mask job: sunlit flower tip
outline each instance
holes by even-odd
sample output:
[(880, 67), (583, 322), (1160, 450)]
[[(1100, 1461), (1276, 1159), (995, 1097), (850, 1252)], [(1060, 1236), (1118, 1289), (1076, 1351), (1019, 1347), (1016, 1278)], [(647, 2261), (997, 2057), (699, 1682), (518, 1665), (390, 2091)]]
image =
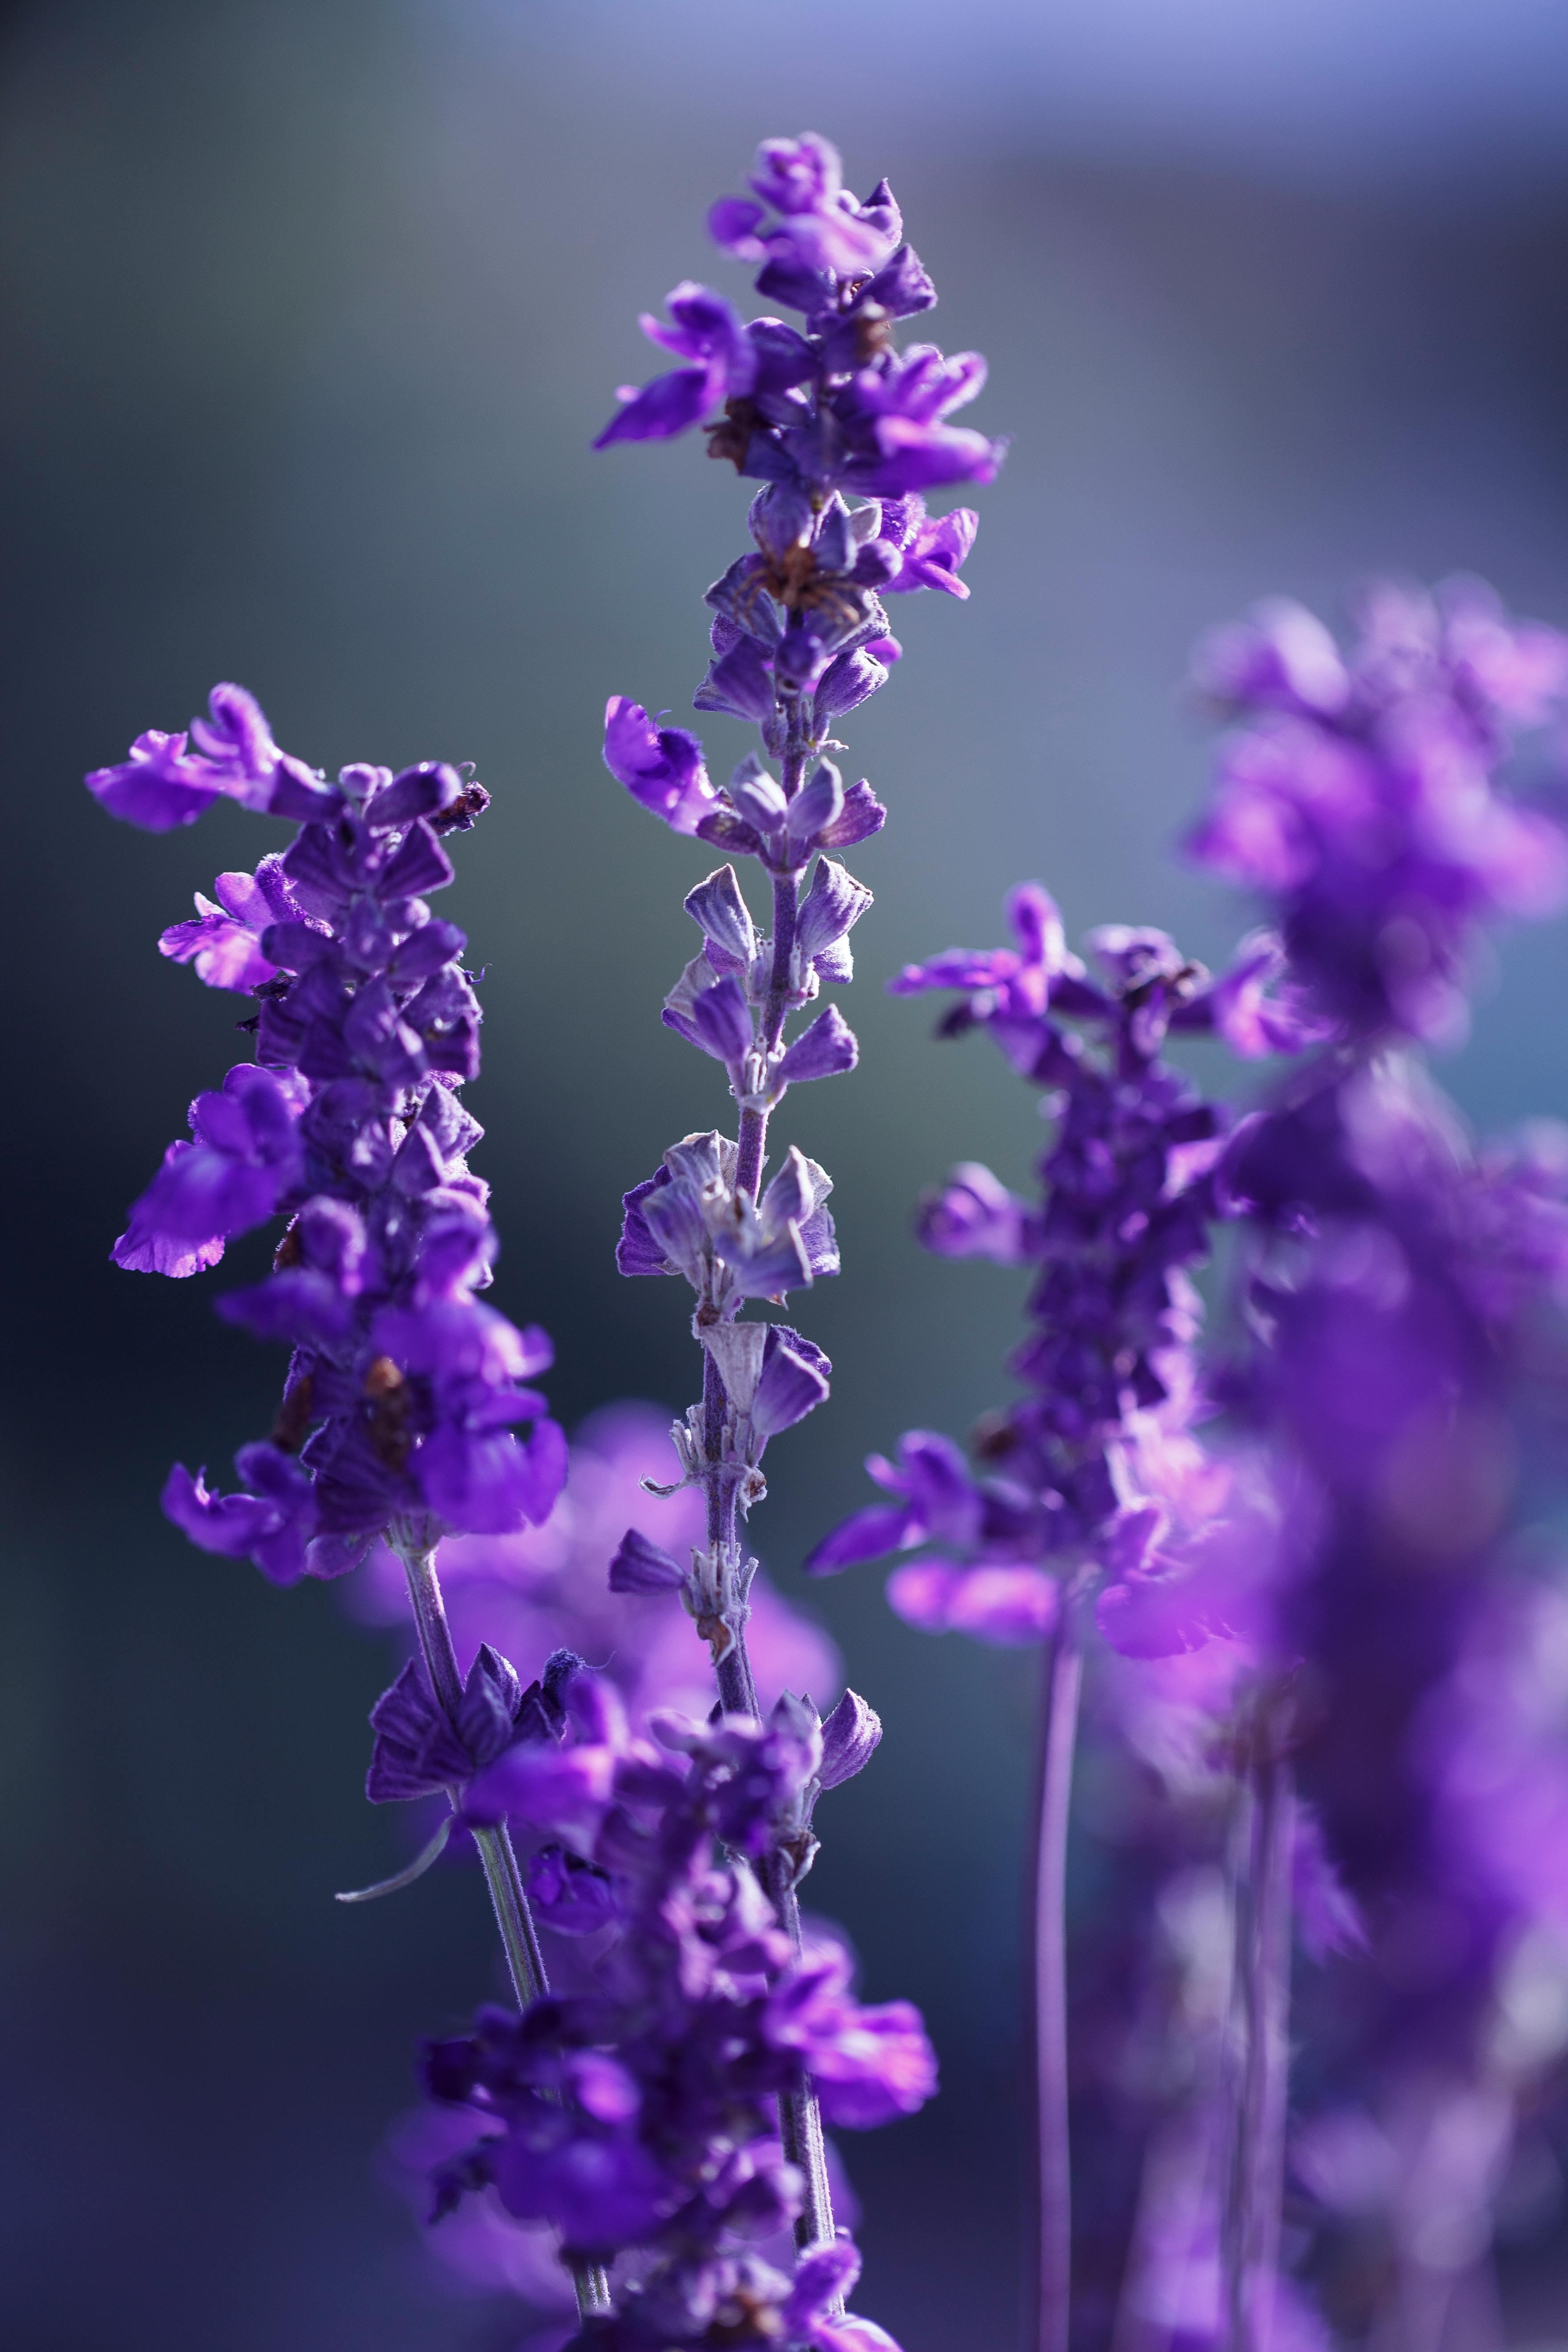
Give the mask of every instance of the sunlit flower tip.
[(612, 773), (641, 804), (681, 833), (692, 834), (704, 813), (718, 806), (718, 798), (709, 782), (699, 739), (684, 730), (655, 727), (644, 708), (621, 696), (612, 696), (606, 704), (604, 760)]
[(757, 379), (757, 352), (731, 308), (719, 294), (692, 281), (684, 281), (668, 295), (667, 304), (673, 324), (667, 326), (645, 312), (639, 322), (648, 338), (690, 363), (656, 379), (638, 391), (628, 388), (619, 410), (592, 445), (601, 449), (616, 442), (669, 438), (688, 429), (728, 397), (742, 397), (752, 390)]

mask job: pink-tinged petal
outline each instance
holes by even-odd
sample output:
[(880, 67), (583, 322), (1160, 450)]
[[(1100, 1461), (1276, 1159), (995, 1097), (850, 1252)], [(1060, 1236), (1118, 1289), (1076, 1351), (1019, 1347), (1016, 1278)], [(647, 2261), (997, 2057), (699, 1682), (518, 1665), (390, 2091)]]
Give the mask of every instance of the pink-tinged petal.
[[(115, 1241), (110, 1254), (113, 1263), (126, 1270), (154, 1272), (174, 1279), (188, 1278), (216, 1265), (223, 1256), (226, 1237), (221, 1234), (194, 1238), (171, 1234), (150, 1206), (152, 1188), (132, 1208), (126, 1232)], [(169, 1145), (163, 1165), (166, 1170), (176, 1157), (188, 1154), (195, 1148), (184, 1141)]]
[(819, 2322), (816, 2332), (814, 2352), (901, 2352), (897, 2343), (878, 2323), (848, 2314), (842, 2318)]
[(889, 1577), (885, 1591), (891, 1609), (906, 1622), (924, 1632), (948, 1631), (948, 1615), (953, 1591), (967, 1571), (943, 1561), (931, 1560), (899, 1568)]
[(276, 976), (278, 968), (263, 955), (256, 929), (215, 908), (198, 893), (199, 918), (169, 927), (159, 938), (160, 953), (176, 962), (194, 964), (198, 977), (206, 986), (247, 993), (264, 982)]
[(946, 1630), (963, 1633), (995, 1646), (1026, 1646), (1041, 1641), (1052, 1632), (1059, 1611), (1060, 1589), (1058, 1580), (1040, 1570), (1027, 1567), (983, 1567), (965, 1572), (947, 1601)]
[(1132, 1576), (1106, 1589), (1096, 1602), (1095, 1616), (1100, 1632), (1111, 1647), (1124, 1656), (1152, 1659), (1178, 1655), (1203, 1648), (1215, 1632), (1205, 1605), (1212, 1597), (1195, 1577), (1178, 1574)]

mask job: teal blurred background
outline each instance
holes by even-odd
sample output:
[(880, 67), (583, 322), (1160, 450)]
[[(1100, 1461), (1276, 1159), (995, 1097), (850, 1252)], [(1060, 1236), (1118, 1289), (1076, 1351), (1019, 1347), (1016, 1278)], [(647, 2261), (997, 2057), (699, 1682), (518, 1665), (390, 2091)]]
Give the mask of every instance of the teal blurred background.
[[(619, 1196), (679, 1134), (725, 1116), (711, 1068), (658, 1025), (658, 1004), (694, 943), (679, 902), (706, 861), (632, 807), (598, 763), (605, 695), (682, 709), (703, 667), (701, 590), (741, 548), (746, 490), (690, 444), (589, 455), (617, 383), (652, 371), (634, 315), (690, 273), (742, 299), (746, 281), (706, 246), (702, 216), (769, 132), (822, 129), (862, 190), (886, 171), (943, 298), (934, 331), (992, 360), (975, 423), (1015, 438), (968, 570), (973, 599), (901, 604), (902, 668), (844, 730), (892, 820), (852, 861), (879, 894), (857, 936), (859, 1072), (790, 1097), (785, 1131), (832, 1170), (846, 1276), (798, 1304), (837, 1365), (834, 1406), (776, 1446), (756, 1543), (788, 1591), (809, 1542), (864, 1494), (859, 1457), (914, 1422), (959, 1431), (999, 1394), (1018, 1300), (1012, 1276), (924, 1260), (908, 1237), (914, 1193), (963, 1156), (1024, 1181), (1037, 1138), (1030, 1097), (978, 1047), (934, 1045), (923, 1010), (879, 992), (901, 961), (952, 941), (990, 944), (1013, 879), (1046, 879), (1077, 931), (1107, 919), (1162, 922), (1213, 959), (1248, 919), (1181, 866), (1173, 847), (1202, 792), (1208, 746), (1180, 685), (1194, 635), (1268, 591), (1328, 606), (1368, 572), (1482, 572), (1521, 609), (1568, 624), (1568, 19), (1557, 0), (974, 1), (962, 15), (917, 0), (23, 0), (0, 25), (7, 990), (5, 1538), (0, 1593), (0, 2334), (15, 2352), (500, 2352), (521, 2333), (515, 2307), (449, 2301), (371, 2158), (411, 2089), (411, 2045), (491, 1990), (491, 1948), (477, 1886), (455, 1872), (368, 1913), (330, 1900), (394, 1864), (399, 1832), (358, 1793), (385, 1654), (320, 1589), (286, 1595), (183, 1546), (155, 1505), (172, 1456), (214, 1468), (269, 1421), (280, 1363), (211, 1318), (211, 1289), (117, 1275), (106, 1249), (195, 1092), (235, 1059), (237, 1006), (158, 959), (153, 941), (220, 866), (253, 863), (275, 832), (229, 810), (163, 841), (112, 825), (79, 785), (146, 725), (182, 726), (216, 677), (249, 684), (287, 746), (315, 762), (471, 758), (496, 800), (448, 897), (489, 972), (481, 1155), (505, 1245), (497, 1302), (554, 1332), (563, 1418), (625, 1394), (683, 1404), (693, 1375), (679, 1294), (614, 1276)], [(1013, 2343), (1018, 2248), (1017, 1863), (1031, 1710), (1029, 1665), (903, 1630), (866, 1572), (807, 1593), (889, 1727), (874, 1771), (834, 1801), (814, 1894), (854, 1935), (870, 1997), (920, 2000), (943, 2054), (944, 2095), (924, 2117), (847, 2150), (868, 2209), (865, 2303), (915, 2352)], [(1448, 1080), (1482, 1124), (1568, 1106), (1568, 931), (1510, 941)], [(1516, 2342), (1561, 2335), (1549, 2247), (1510, 2258)], [(721, 719), (706, 731), (721, 772), (745, 738)]]

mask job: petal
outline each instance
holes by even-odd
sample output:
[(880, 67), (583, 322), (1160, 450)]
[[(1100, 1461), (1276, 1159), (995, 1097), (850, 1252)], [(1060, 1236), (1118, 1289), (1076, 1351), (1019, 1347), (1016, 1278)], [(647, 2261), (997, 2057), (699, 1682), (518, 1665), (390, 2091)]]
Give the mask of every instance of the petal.
[(911, 1541), (915, 1517), (906, 1507), (871, 1506), (852, 1514), (817, 1545), (804, 1562), (805, 1572), (813, 1576), (837, 1573), (849, 1566), (881, 1558)]

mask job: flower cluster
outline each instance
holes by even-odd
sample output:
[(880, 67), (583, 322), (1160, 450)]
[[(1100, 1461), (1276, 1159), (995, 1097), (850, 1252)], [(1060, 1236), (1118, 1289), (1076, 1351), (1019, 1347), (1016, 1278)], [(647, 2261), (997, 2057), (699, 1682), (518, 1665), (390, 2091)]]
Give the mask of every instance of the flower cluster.
[[(979, 358), (896, 343), (895, 326), (935, 301), (885, 183), (862, 205), (845, 191), (833, 149), (810, 134), (763, 146), (747, 197), (719, 204), (709, 224), (722, 249), (759, 267), (757, 292), (803, 314), (800, 330), (772, 315), (743, 322), (719, 294), (688, 282), (669, 296), (670, 325), (644, 318), (646, 331), (684, 363), (624, 400), (596, 446), (668, 438), (708, 419), (710, 452), (762, 485), (750, 508), (751, 545), (707, 592), (711, 658), (693, 704), (756, 724), (763, 743), (720, 788), (709, 779), (700, 740), (617, 695), (605, 707), (605, 762), (635, 800), (678, 832), (758, 866), (772, 895), (771, 925), (754, 919), (733, 862), (719, 866), (684, 901), (702, 940), (664, 1002), (665, 1024), (724, 1069), (738, 1130), (686, 1135), (626, 1197), (617, 1263), (626, 1276), (683, 1277), (694, 1295), (693, 1332), (702, 1349), (702, 1395), (673, 1429), (681, 1486), (702, 1491), (706, 1540), (684, 1559), (634, 1522), (609, 1565), (617, 1595), (679, 1595), (710, 1649), (728, 1741), (781, 1737), (776, 1716), (765, 1736), (746, 1638), (756, 1564), (742, 1547), (739, 1523), (764, 1494), (763, 1451), (827, 1397), (831, 1366), (816, 1343), (783, 1323), (738, 1319), (749, 1300), (773, 1304), (839, 1269), (826, 1172), (792, 1146), (769, 1171), (769, 1124), (791, 1086), (851, 1071), (859, 1048), (837, 1006), (814, 1011), (823, 988), (852, 979), (849, 935), (872, 897), (835, 855), (878, 833), (887, 814), (865, 780), (845, 784), (833, 725), (883, 685), (900, 655), (882, 598), (926, 588), (966, 597), (960, 572), (977, 527), (969, 509), (931, 517), (925, 491), (995, 477), (1003, 446), (947, 421), (984, 381)], [(854, 2254), (836, 2235), (820, 2115), (837, 2102), (819, 2052), (795, 2084), (776, 2084), (782, 2132), (802, 2177), (795, 2287), (786, 2294), (753, 2264), (714, 2273), (692, 2302), (674, 2252), (675, 2303), (649, 2285), (625, 2304), (625, 2343), (738, 2344), (779, 2336), (825, 2347), (874, 2340), (836, 2316)], [(774, 1955), (739, 1964), (777, 2000), (801, 1935), (795, 1884), (809, 1842), (809, 1816), (775, 1809), (754, 1853), (783, 1938)], [(727, 2180), (722, 2124), (715, 2110), (681, 2160)]]
[(547, 1515), (564, 1475), (565, 1443), (531, 1381), (552, 1360), (545, 1335), (519, 1329), (479, 1299), (497, 1249), (484, 1186), (465, 1158), (482, 1131), (461, 1103), (460, 1087), (479, 1071), (480, 1012), (459, 928), (433, 915), (426, 898), (454, 876), (441, 836), (472, 826), (489, 795), (446, 763), (427, 762), (400, 772), (353, 764), (331, 783), (277, 750), (261, 710), (242, 688), (225, 685), (187, 737), (143, 735), (126, 763), (87, 780), (109, 810), (155, 831), (189, 822), (221, 793), (263, 813), (301, 821), (292, 845), (249, 874), (224, 874), (192, 919), (164, 932), (161, 949), (211, 985), (250, 993), (256, 1056), (191, 1105), (191, 1140), (173, 1143), (113, 1252), (120, 1265), (183, 1277), (217, 1263), (228, 1240), (280, 1214), (289, 1219), (268, 1279), (220, 1299), (224, 1319), (293, 1349), (274, 1432), (236, 1458), (245, 1491), (222, 1496), (177, 1465), (164, 1491), (165, 1511), (204, 1549), (252, 1559), (276, 1583), (342, 1573), (394, 1523), (495, 1533)]
[(689, 1570), (634, 1528), (616, 1554), (611, 1580), (620, 1591), (679, 1591), (744, 1699), (747, 1586), (754, 1569), (736, 1540), (735, 1520), (763, 1496), (763, 1450), (828, 1395), (829, 1363), (816, 1345), (789, 1328), (735, 1322), (747, 1299), (773, 1301), (839, 1270), (826, 1171), (793, 1147), (764, 1186), (767, 1124), (791, 1085), (853, 1069), (858, 1045), (836, 1005), (816, 1013), (792, 1040), (785, 1024), (854, 972), (847, 936), (872, 897), (833, 854), (879, 831), (886, 814), (864, 779), (847, 787), (831, 759), (833, 722), (884, 683), (897, 647), (880, 598), (928, 587), (966, 597), (959, 572), (977, 527), (969, 509), (931, 519), (921, 492), (945, 483), (994, 478), (1003, 448), (943, 420), (984, 382), (984, 364), (972, 353), (948, 362), (932, 346), (897, 351), (894, 325), (936, 300), (884, 184), (863, 205), (847, 193), (834, 150), (810, 133), (761, 149), (749, 197), (718, 205), (710, 226), (724, 250), (761, 266), (757, 291), (804, 314), (803, 331), (768, 316), (744, 324), (716, 292), (688, 283), (670, 295), (671, 327), (645, 318), (645, 330), (688, 363), (626, 399), (598, 443), (667, 438), (723, 408), (710, 447), (763, 485), (750, 511), (752, 545), (708, 592), (713, 658), (694, 703), (754, 721), (781, 774), (749, 754), (722, 791), (710, 782), (700, 740), (618, 696), (606, 707), (605, 763), (639, 803), (679, 831), (758, 862), (773, 888), (772, 930), (754, 922), (732, 863), (717, 867), (684, 901), (703, 940), (665, 1002), (664, 1023), (723, 1067), (741, 1122), (735, 1142), (716, 1131), (684, 1137), (627, 1195), (617, 1261), (624, 1274), (684, 1276), (696, 1296), (694, 1328), (705, 1351), (703, 1399), (675, 1429), (683, 1479), (705, 1488), (710, 1543)]
[[(1551, 1618), (1550, 1564), (1529, 1530), (1560, 1469), (1568, 1266), (1568, 1135), (1541, 1123), (1509, 1146), (1479, 1150), (1410, 1049), (1463, 1029), (1463, 982), (1482, 922), (1546, 909), (1561, 897), (1568, 859), (1557, 825), (1496, 789), (1514, 734), (1553, 715), (1568, 685), (1568, 639), (1510, 622), (1484, 592), (1464, 583), (1434, 598), (1375, 591), (1348, 662), (1310, 616), (1279, 605), (1209, 643), (1199, 673), (1247, 722), (1222, 751), (1219, 793), (1196, 839), (1204, 859), (1265, 898), (1288, 945), (1291, 974), (1329, 1039), (1237, 1133), (1225, 1171), (1249, 1223), (1236, 1337), (1217, 1383), (1274, 1497), (1275, 1528), (1253, 1626), (1258, 1746), (1247, 1766), (1306, 1800), (1310, 1868), (1294, 1891), (1302, 1943), (1339, 1907), (1340, 1957), (1298, 1984), (1294, 2033), (1307, 2047), (1289, 2163), (1309, 2198), (1302, 2243), (1330, 2320), (1356, 2342), (1396, 2324), (1404, 2341), (1436, 2345), (1486, 2252), (1520, 2104), (1563, 2047), (1568, 1986), (1542, 1875), (1519, 1870), (1522, 1752), (1542, 1838), (1568, 1786), (1561, 1716), (1520, 1706), (1529, 1633)], [(1237, 1900), (1267, 1907), (1255, 1850)], [(1283, 2136), (1283, 2044), (1274, 2096)]]
[(791, 1946), (769, 1897), (782, 1871), (794, 1885), (810, 1865), (816, 1800), (864, 1767), (880, 1734), (874, 1715), (849, 1693), (823, 1724), (808, 1703), (785, 1697), (766, 1722), (721, 1716), (704, 1727), (669, 1713), (654, 1717), (658, 1746), (630, 1735), (612, 1689), (563, 1657), (543, 1677), (562, 1720), (542, 1737), (515, 1738), (468, 1784), (464, 1810), (479, 1822), (506, 1816), (540, 1841), (526, 1871), (536, 1915), (545, 1927), (602, 1945), (587, 1990), (535, 2002), (521, 2016), (482, 2011), (471, 2036), (429, 2046), (426, 2082), (436, 2099), (472, 2109), (477, 2141), (437, 2173), (438, 2209), (489, 2184), (514, 2216), (548, 2219), (579, 2256), (607, 2262), (636, 2253), (616, 2316), (581, 2339), (619, 2352), (794, 2343), (822, 2352), (870, 2352), (890, 2341), (870, 2323), (837, 2315), (858, 2260), (843, 2240), (810, 2249), (787, 2281), (753, 2251), (801, 2212), (802, 2175), (776, 2135), (774, 2104), (809, 2079), (830, 2121), (859, 2129), (915, 2111), (934, 2088), (934, 2063), (915, 2012), (902, 2001), (868, 2010), (852, 1997), (841, 1952)]
[(1465, 980), (1480, 925), (1502, 916), (1550, 913), (1568, 894), (1568, 846), (1552, 818), (1502, 793), (1499, 777), (1521, 733), (1561, 719), (1568, 695), (1568, 636), (1541, 625), (1512, 621), (1480, 583), (1458, 580), (1432, 596), (1384, 583), (1363, 600), (1358, 641), (1347, 656), (1310, 611), (1279, 600), (1213, 635), (1199, 652), (1197, 685), (1239, 722), (1224, 748), (1214, 801), (1192, 840), (1193, 854), (1212, 871), (1272, 902), (1295, 974), (1325, 1015), (1351, 1036), (1451, 1041), (1465, 1026)]
[(1302, 1042), (1305, 1017), (1289, 991), (1274, 992), (1281, 954), (1265, 935), (1246, 941), (1232, 969), (1217, 980), (1183, 958), (1163, 932), (1106, 926), (1089, 940), (1100, 977), (1067, 950), (1056, 905), (1033, 884), (1008, 901), (1016, 949), (948, 951), (896, 977), (893, 992), (959, 992), (942, 1034), (984, 1027), (1017, 1072), (1042, 1089), (1056, 1137), (1041, 1163), (1042, 1203), (1026, 1204), (978, 1163), (963, 1163), (921, 1209), (920, 1238), (937, 1254), (1038, 1268), (1027, 1307), (1034, 1328), (1009, 1363), (1028, 1394), (980, 1428), (975, 1474), (950, 1439), (922, 1431), (905, 1435), (895, 1465), (873, 1456), (868, 1467), (893, 1501), (857, 1512), (820, 1543), (806, 1565), (817, 1575), (919, 1545), (935, 1549), (892, 1575), (888, 1595), (900, 1616), (929, 1630), (961, 1630), (1000, 1643), (1037, 1641), (1056, 1623), (1062, 1570), (1089, 1560), (1112, 1579), (1100, 1602), (1101, 1626), (1124, 1647), (1151, 1653), (1201, 1643), (1207, 1632), (1196, 1609), (1172, 1611), (1168, 1589), (1188, 1538), (1205, 1535), (1226, 1475), (1204, 1458), (1189, 1427), (1200, 1402), (1191, 1351), (1199, 1313), (1187, 1269), (1207, 1255), (1210, 1223), (1232, 1212), (1226, 1115), (1160, 1056), (1167, 1033), (1217, 1034), (1245, 1055), (1286, 1049)]
[[(984, 386), (985, 363), (973, 352), (948, 360), (932, 345), (896, 349), (895, 322), (932, 307), (936, 290), (901, 235), (900, 215), (884, 183), (863, 206), (843, 190), (837, 154), (810, 134), (764, 145), (752, 183), (757, 197), (719, 204), (710, 225), (725, 251), (762, 265), (757, 292), (805, 314), (804, 331), (769, 316), (743, 324), (718, 293), (687, 283), (670, 294), (671, 328), (644, 317), (645, 331), (690, 362), (628, 397), (598, 443), (668, 437), (723, 407), (710, 450), (763, 483), (749, 517), (753, 544), (709, 591), (713, 658), (694, 702), (757, 723), (766, 752), (784, 761), (782, 786), (754, 757), (743, 761), (725, 789), (710, 782), (700, 740), (686, 730), (657, 727), (641, 707), (617, 696), (607, 706), (605, 759), (633, 796), (676, 828), (760, 861), (774, 876), (800, 872), (815, 852), (847, 847), (880, 828), (886, 814), (863, 780), (847, 788), (828, 760), (833, 722), (880, 688), (900, 654), (880, 598), (931, 588), (965, 597), (960, 572), (977, 529), (971, 509), (931, 517), (922, 493), (943, 485), (994, 479), (1005, 446), (945, 421)], [(708, 986), (732, 980), (710, 1050), (731, 1042), (748, 991), (760, 1006), (781, 983), (794, 1004), (816, 993), (815, 978), (848, 978), (843, 936), (868, 898), (836, 868), (817, 879), (793, 967), (757, 953), (748, 920), (687, 902), (707, 934)], [(701, 1031), (689, 1003), (672, 1008)]]

